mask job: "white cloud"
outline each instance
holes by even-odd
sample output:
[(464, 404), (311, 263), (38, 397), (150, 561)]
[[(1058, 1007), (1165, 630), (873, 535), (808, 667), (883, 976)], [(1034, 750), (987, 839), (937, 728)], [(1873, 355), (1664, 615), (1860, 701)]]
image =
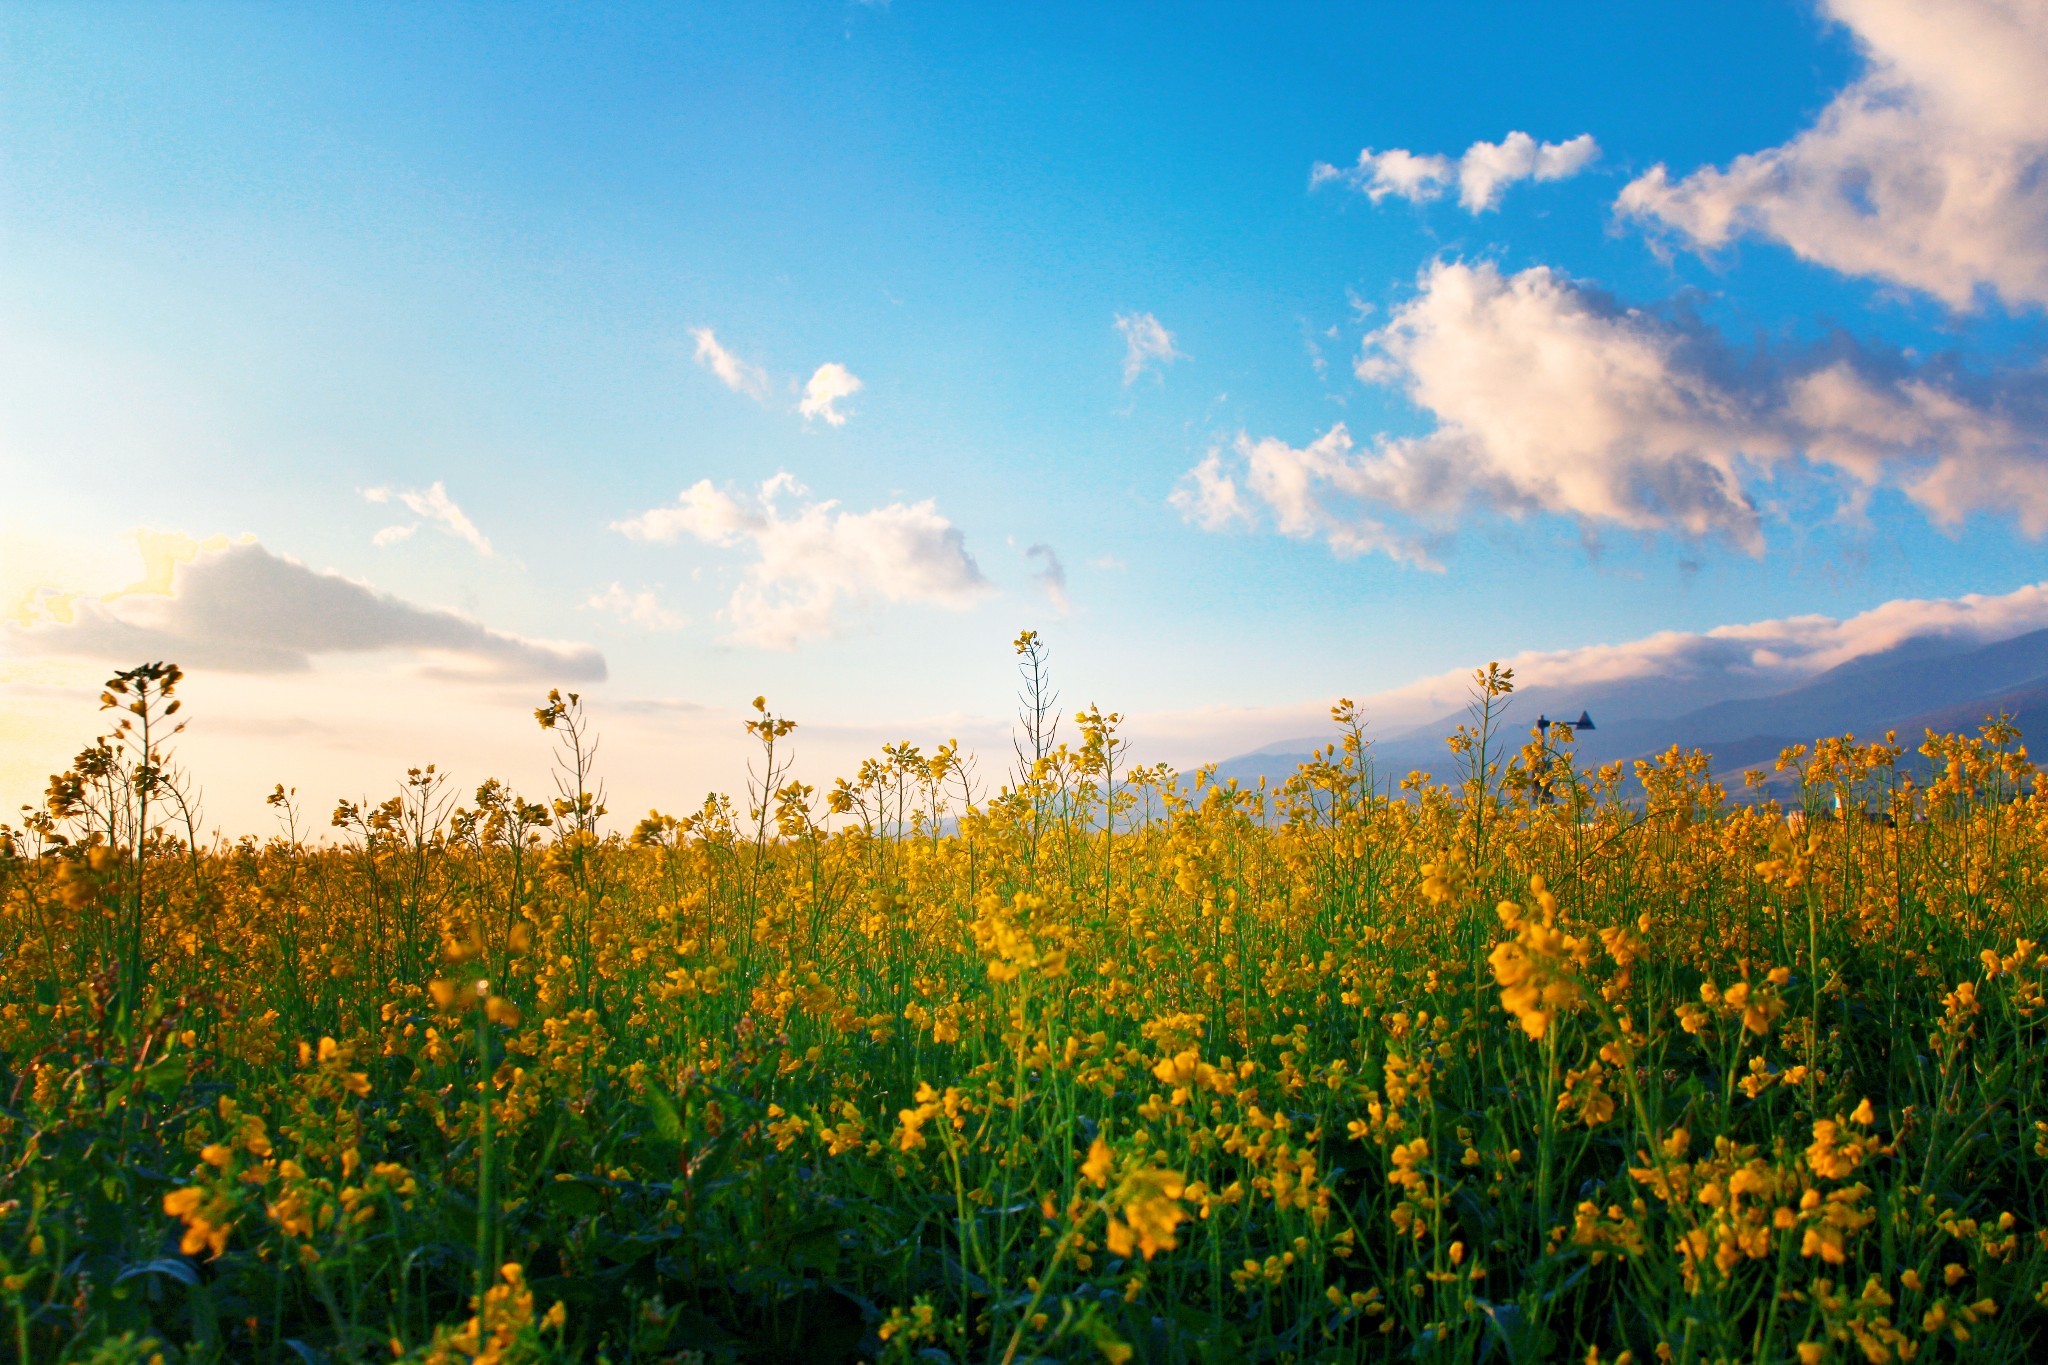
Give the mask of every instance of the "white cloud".
[(818, 367), (806, 384), (798, 410), (806, 420), (820, 417), (833, 427), (844, 426), (849, 416), (834, 405), (862, 390), (863, 382), (838, 362), (829, 362)]
[(629, 592), (618, 582), (613, 582), (606, 590), (587, 599), (585, 607), (612, 615), (622, 622), (650, 631), (676, 631), (688, 624), (683, 617), (664, 606), (652, 590)]
[(1033, 576), (1057, 612), (1063, 617), (1069, 610), (1066, 570), (1063, 563), (1055, 549), (1050, 544), (1038, 543), (1029, 547), (1026, 552), (1027, 559), (1037, 562), (1040, 566)]
[(1340, 422), (1305, 447), (1297, 449), (1276, 438), (1253, 439), (1240, 432), (1232, 446), (1236, 474), (1226, 473), (1221, 450), (1211, 450), (1168, 499), (1190, 520), (1212, 531), (1239, 522), (1249, 525), (1258, 521), (1253, 508), (1263, 508), (1281, 534), (1298, 539), (1322, 538), (1341, 557), (1380, 552), (1397, 561), (1428, 569), (1440, 568), (1424, 538), (1399, 532), (1363, 509), (1368, 502), (1388, 501), (1390, 472), (1397, 481), (1406, 473), (1403, 461), (1356, 453), (1347, 428)]
[[(653, 508), (637, 516), (615, 522), (611, 527), (631, 539), (667, 543), (687, 535), (711, 545), (732, 546), (749, 527), (750, 512), (736, 497), (715, 487), (707, 478), (681, 492), (675, 505)], [(764, 486), (763, 500), (773, 496), (768, 486)]]
[(1152, 313), (1117, 314), (1114, 325), (1125, 341), (1126, 351), (1123, 366), (1123, 383), (1127, 386), (1134, 382), (1148, 366), (1155, 365), (1162, 370), (1176, 360), (1187, 358), (1175, 348), (1173, 336)]
[(1507, 185), (1522, 180), (1551, 181), (1567, 178), (1586, 168), (1598, 156), (1597, 142), (1587, 133), (1560, 144), (1540, 143), (1526, 133), (1512, 132), (1500, 143), (1474, 142), (1459, 162), (1460, 205), (1475, 214), (1496, 207)]
[(1505, 277), (1494, 266), (1438, 262), (1424, 273), (1420, 292), (1368, 338), (1360, 376), (1396, 382), (1437, 420), (1437, 429), (1420, 439), (1386, 442), (1349, 472), (1355, 494), (1409, 510), (1450, 513), (1471, 495), (1510, 512), (1549, 511), (1633, 529), (1723, 534), (1748, 550), (1762, 546), (1757, 516), (1742, 487), (1743, 464), (1784, 454), (1783, 436), (1753, 414), (1743, 394), (1719, 383), (1699, 338), (1655, 315), (1624, 308), (1544, 267)]
[(1369, 147), (1361, 150), (1354, 166), (1343, 168), (1324, 162), (1316, 162), (1311, 171), (1311, 187), (1333, 180), (1341, 180), (1378, 203), (1390, 195), (1421, 203), (1440, 197), (1444, 186), (1455, 178), (1456, 166), (1451, 159), (1440, 154), (1419, 155), (1398, 147), (1379, 152)]
[(2028, 536), (2048, 535), (2048, 374), (1992, 383), (1939, 373), (1871, 375), (1838, 360), (1796, 378), (1789, 386), (1784, 417), (1805, 438), (1808, 459), (1840, 467), (1866, 486), (1895, 483), (1937, 523), (1953, 529), (1974, 512), (2009, 513)]
[(1213, 449), (1187, 473), (1169, 496), (1169, 503), (1183, 514), (1184, 519), (1210, 531), (1219, 531), (1238, 524), (1250, 524), (1254, 519), (1251, 509), (1238, 490), (1235, 480), (1224, 468), (1221, 454)]
[(697, 363), (707, 369), (727, 388), (758, 400), (765, 400), (769, 387), (767, 374), (761, 367), (741, 360), (719, 342), (713, 330), (707, 326), (689, 330), (695, 342), (694, 357)]
[[(2048, 375), (1984, 379), (1871, 351), (1751, 356), (1737, 353), (1696, 321), (1630, 308), (1542, 266), (1505, 276), (1491, 265), (1438, 262), (1423, 273), (1418, 293), (1369, 336), (1357, 370), (1363, 379), (1397, 385), (1435, 421), (1428, 433), (1356, 444), (1342, 423), (1298, 450), (1280, 439), (1245, 437), (1205, 455), (1171, 498), (1188, 520), (1212, 530), (1266, 516), (1283, 535), (1324, 538), (1338, 553), (1378, 552), (1418, 565), (1430, 565), (1429, 536), (1475, 506), (1515, 515), (1558, 513), (1587, 526), (1721, 538), (1752, 554), (1764, 546), (1761, 482), (1815, 472), (1847, 488), (1852, 505), (1874, 487), (1896, 487), (1944, 525), (1981, 510), (2008, 510), (2028, 534), (2048, 534)], [(1409, 518), (1420, 530), (1389, 525), (1388, 512)]]
[(909, 602), (962, 611), (993, 591), (966, 548), (962, 533), (937, 512), (934, 502), (895, 503), (858, 513), (840, 510), (834, 501), (808, 502), (786, 510), (782, 500), (804, 496), (806, 490), (787, 474), (777, 474), (752, 495), (731, 493), (703, 480), (682, 492), (675, 506), (656, 508), (613, 524), (615, 529), (631, 538), (667, 543), (686, 536), (720, 547), (746, 546), (755, 556), (723, 613), (733, 642), (775, 649), (793, 649), (806, 640), (831, 635), (842, 629), (846, 615), (880, 602)]
[(1674, 181), (1661, 164), (1625, 188), (1617, 204), (1622, 213), (1661, 223), (1700, 249), (1715, 249), (1744, 234), (1780, 241), (1801, 257), (1836, 271), (1907, 285), (1962, 309), (1984, 288), (2015, 305), (2048, 304), (2048, 9), (2036, 0), (1955, 0), (1936, 6), (1916, 0), (1825, 0), (1824, 9), (1853, 33), (1868, 63), (1866, 71), (1827, 106), (1812, 126), (1785, 144), (1738, 157), (1725, 168), (1706, 167)]
[[(482, 556), (489, 557), (495, 554), (489, 541), (447, 493), (443, 482), (436, 481), (425, 490), (379, 487), (363, 490), (363, 496), (372, 503), (383, 504), (396, 500), (416, 516), (423, 518), (448, 534), (467, 543)], [(418, 530), (421, 522), (384, 527), (373, 538), (373, 544), (381, 548), (407, 539)]]
[(1436, 199), (1452, 182), (1458, 185), (1460, 205), (1474, 214), (1496, 208), (1507, 186), (1522, 180), (1552, 181), (1567, 178), (1587, 168), (1598, 156), (1599, 148), (1589, 133), (1558, 143), (1539, 142), (1526, 132), (1512, 131), (1499, 143), (1476, 141), (1456, 160), (1440, 154), (1419, 155), (1403, 149), (1362, 150), (1353, 166), (1342, 168), (1323, 162), (1312, 167), (1311, 186), (1339, 179), (1378, 203), (1391, 194), (1418, 203)]
[(603, 679), (605, 660), (590, 646), (534, 640), (493, 629), (455, 612), (418, 606), (340, 575), (315, 570), (252, 541), (198, 545), (178, 537), (154, 537), (143, 544), (153, 562), (143, 584), (108, 596), (49, 599), (45, 610), (26, 610), (4, 628), (4, 640), (22, 652), (131, 662), (152, 658), (171, 659), (189, 668), (265, 674), (306, 673), (321, 656), (397, 652), (488, 675), (548, 677), (570, 680)]

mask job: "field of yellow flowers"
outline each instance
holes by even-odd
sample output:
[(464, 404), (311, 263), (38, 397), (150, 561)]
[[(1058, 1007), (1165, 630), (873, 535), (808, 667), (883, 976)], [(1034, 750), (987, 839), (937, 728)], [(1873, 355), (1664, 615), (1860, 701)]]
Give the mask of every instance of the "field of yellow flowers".
[(1556, 736), (1522, 746), (1503, 719), (1513, 679), (1482, 670), (1451, 784), (1374, 775), (1356, 712), (1340, 706), (1332, 746), (1282, 787), (1249, 790), (1126, 765), (1118, 716), (1082, 712), (1070, 748), (1029, 708), (1016, 772), (985, 784), (955, 747), (893, 746), (825, 794), (788, 779), (793, 725), (756, 703), (757, 779), (745, 797), (608, 829), (588, 718), (576, 697), (551, 696), (538, 714), (563, 775), (544, 800), (415, 770), (388, 801), (309, 811), (280, 787), (277, 836), (197, 848), (173, 758), (175, 667), (123, 672), (104, 700), (119, 721), (0, 843), (0, 1340), (26, 1361), (1456, 1361), (2025, 1361), (2048, 1356), (2047, 802), (2009, 725), (1927, 741), (1913, 782), (1900, 744), (1827, 741), (1785, 755), (1786, 805), (1732, 803), (1696, 754), (1583, 773)]

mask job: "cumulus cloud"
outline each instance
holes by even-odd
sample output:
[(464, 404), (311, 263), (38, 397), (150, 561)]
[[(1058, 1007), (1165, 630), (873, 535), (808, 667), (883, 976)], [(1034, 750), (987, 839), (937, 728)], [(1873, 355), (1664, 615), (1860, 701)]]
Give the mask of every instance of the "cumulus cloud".
[(1838, 341), (1801, 354), (1743, 354), (1684, 314), (1631, 308), (1545, 267), (1505, 275), (1491, 265), (1438, 262), (1424, 272), (1418, 293), (1369, 336), (1357, 368), (1361, 378), (1397, 386), (1435, 421), (1426, 434), (1356, 443), (1341, 423), (1304, 447), (1245, 435), (1206, 454), (1172, 496), (1185, 518), (1210, 530), (1267, 517), (1283, 535), (1324, 538), (1338, 553), (1382, 553), (1420, 566), (1432, 563), (1429, 536), (1475, 506), (1509, 514), (1558, 513), (1585, 525), (1720, 539), (1755, 554), (1764, 547), (1760, 485), (1774, 479), (1816, 473), (1847, 489), (1852, 504), (1875, 487), (1895, 487), (1944, 525), (1983, 510), (2009, 511), (2029, 535), (2048, 533), (2048, 375), (1971, 376), (1949, 363), (1922, 363)]
[(1525, 132), (1512, 131), (1499, 143), (1476, 141), (1457, 159), (1439, 154), (1416, 154), (1404, 149), (1362, 150), (1353, 166), (1341, 167), (1319, 162), (1311, 170), (1311, 186), (1339, 180), (1378, 202), (1391, 195), (1419, 203), (1439, 198), (1448, 186), (1457, 184), (1461, 206), (1475, 214), (1496, 208), (1508, 185), (1524, 180), (1551, 181), (1571, 177), (1588, 167), (1599, 155), (1597, 141), (1587, 133), (1560, 143), (1541, 142)]
[(1238, 525), (1249, 525), (1254, 521), (1253, 511), (1238, 488), (1236, 479), (1225, 468), (1221, 451), (1211, 449), (1183, 478), (1169, 496), (1169, 503), (1182, 513), (1184, 519), (1208, 531), (1219, 531)]
[(2014, 305), (2048, 305), (2048, 43), (2048, 9), (2034, 0), (1955, 0), (1935, 7), (1913, 0), (1824, 0), (1825, 12), (1851, 30), (1867, 62), (1866, 70), (1791, 141), (1674, 179), (1662, 164), (1626, 187), (1617, 204), (1622, 213), (1663, 225), (1698, 249), (1715, 249), (1744, 234), (1769, 239), (1826, 268), (1919, 289), (1961, 309), (1986, 289)]
[(1354, 166), (1342, 168), (1327, 162), (1316, 162), (1311, 171), (1311, 186), (1339, 179), (1378, 203), (1391, 195), (1420, 203), (1440, 197), (1445, 186), (1456, 178), (1456, 162), (1441, 154), (1417, 154), (1396, 147), (1379, 152), (1369, 147), (1361, 150)]
[(1390, 472), (1400, 481), (1402, 460), (1357, 451), (1345, 426), (1340, 422), (1303, 448), (1295, 448), (1275, 437), (1256, 439), (1240, 432), (1231, 445), (1227, 465), (1223, 448), (1212, 449), (1184, 478), (1168, 498), (1187, 520), (1209, 531), (1257, 524), (1263, 511), (1279, 533), (1297, 539), (1322, 539), (1341, 557), (1380, 552), (1399, 562), (1426, 569), (1440, 569), (1425, 537), (1401, 532), (1367, 510), (1370, 503), (1388, 501)]
[[(486, 558), (495, 554), (489, 541), (448, 494), (442, 481), (436, 481), (424, 490), (377, 487), (364, 490), (362, 495), (371, 503), (384, 504), (396, 501), (425, 522), (466, 543)], [(373, 544), (382, 548), (409, 538), (420, 528), (421, 522), (386, 526), (373, 536)]]
[(1068, 611), (1069, 603), (1066, 572), (1062, 561), (1053, 546), (1043, 543), (1035, 543), (1026, 550), (1026, 557), (1040, 566), (1032, 575), (1055, 609), (1063, 616)]
[(754, 493), (728, 491), (704, 479), (684, 490), (676, 502), (612, 524), (628, 538), (665, 543), (688, 537), (713, 546), (748, 549), (753, 557), (722, 615), (732, 627), (729, 640), (783, 651), (841, 630), (847, 615), (878, 603), (906, 602), (963, 610), (993, 591), (965, 546), (964, 536), (927, 500), (912, 504), (895, 503), (858, 513), (841, 510), (834, 500), (788, 504), (808, 491), (786, 472), (767, 481)]
[(1126, 351), (1123, 366), (1123, 383), (1127, 386), (1135, 382), (1148, 366), (1156, 366), (1160, 371), (1185, 355), (1176, 349), (1173, 336), (1152, 313), (1117, 314), (1114, 325), (1125, 341)]
[(5, 627), (6, 643), (25, 652), (131, 662), (170, 658), (189, 668), (263, 674), (304, 673), (322, 656), (401, 652), (487, 674), (582, 681), (605, 677), (603, 656), (589, 646), (534, 640), (493, 629), (456, 612), (421, 607), (337, 574), (318, 571), (254, 542), (173, 545), (159, 537), (144, 549), (162, 551), (143, 584), (102, 598), (63, 596), (22, 612)]
[(698, 364), (708, 370), (727, 388), (758, 400), (764, 400), (768, 395), (769, 383), (765, 369), (740, 359), (720, 343), (713, 330), (707, 326), (689, 330), (695, 342), (694, 358)]
[(862, 381), (838, 362), (829, 362), (818, 367), (806, 384), (798, 409), (805, 419), (821, 418), (833, 427), (844, 426), (849, 416), (834, 405), (863, 389)]
[(682, 629), (687, 623), (683, 617), (664, 606), (654, 592), (645, 589), (629, 593), (619, 582), (613, 582), (603, 592), (592, 595), (585, 603), (587, 608), (608, 614), (627, 624), (651, 631), (672, 631)]

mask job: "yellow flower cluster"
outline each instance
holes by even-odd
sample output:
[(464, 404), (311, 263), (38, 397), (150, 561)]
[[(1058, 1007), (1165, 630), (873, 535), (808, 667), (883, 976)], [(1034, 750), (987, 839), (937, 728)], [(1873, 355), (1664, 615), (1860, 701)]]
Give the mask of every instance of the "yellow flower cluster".
[(1557, 903), (1540, 874), (1530, 878), (1529, 889), (1536, 910), (1532, 916), (1517, 902), (1503, 901), (1496, 908), (1501, 924), (1513, 936), (1495, 947), (1488, 960), (1500, 989), (1501, 1003), (1531, 1039), (1542, 1039), (1559, 1011), (1572, 1006), (1581, 996), (1570, 958), (1584, 951), (1585, 940), (1565, 934), (1557, 926)]

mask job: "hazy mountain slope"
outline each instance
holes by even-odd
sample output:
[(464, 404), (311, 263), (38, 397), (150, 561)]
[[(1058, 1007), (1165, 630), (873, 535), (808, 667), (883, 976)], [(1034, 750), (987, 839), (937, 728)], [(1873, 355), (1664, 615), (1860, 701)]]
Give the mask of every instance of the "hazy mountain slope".
[[(1786, 745), (1850, 732), (1867, 741), (1895, 728), (1911, 751), (1925, 729), (1973, 732), (1990, 712), (2013, 712), (2023, 733), (2048, 728), (2048, 628), (1984, 645), (1927, 635), (1847, 662), (1796, 686), (1759, 695), (1740, 695), (1746, 680), (1735, 667), (1704, 677), (1644, 679), (1567, 690), (1535, 687), (1514, 695), (1506, 715), (1506, 743), (1511, 750), (1523, 743), (1538, 714), (1574, 717), (1582, 707), (1592, 711), (1597, 727), (1576, 737), (1580, 766), (1654, 755), (1675, 745), (1712, 752), (1716, 773), (1733, 775), (1748, 767), (1768, 767)], [(1454, 770), (1443, 737), (1466, 717), (1455, 714), (1378, 739), (1372, 754), (1382, 779), (1396, 779), (1417, 768), (1444, 777)], [(1324, 737), (1268, 745), (1218, 765), (1218, 775), (1249, 783), (1263, 775), (1273, 782), (1288, 775)]]
[[(1866, 738), (1921, 714), (1971, 708), (2048, 675), (2048, 630), (2041, 630), (1955, 655), (1892, 661), (1872, 666), (1861, 660), (1832, 669), (1804, 685), (1772, 697), (1719, 703), (1676, 718), (1671, 724), (1675, 742), (1711, 750), (1717, 744), (1765, 732), (1794, 735), (1804, 739), (1850, 732)], [(1969, 728), (1982, 720), (1981, 710)]]

